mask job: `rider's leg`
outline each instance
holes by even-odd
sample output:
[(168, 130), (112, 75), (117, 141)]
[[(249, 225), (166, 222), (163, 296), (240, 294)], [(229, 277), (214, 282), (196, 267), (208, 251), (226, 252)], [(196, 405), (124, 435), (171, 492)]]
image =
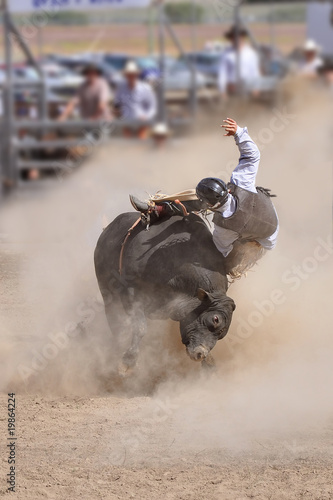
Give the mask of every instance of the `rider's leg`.
[(226, 273), (228, 274), (233, 278), (238, 278), (245, 274), (256, 264), (258, 260), (262, 258), (266, 251), (257, 241), (238, 240), (234, 243), (232, 252), (225, 258), (225, 263)]
[(147, 213), (155, 214), (158, 218), (165, 217), (170, 217), (176, 215), (181, 216), (185, 216), (189, 213), (195, 211), (200, 211), (202, 208), (200, 200), (193, 200), (181, 202), (177, 200), (175, 201), (166, 201), (156, 202), (151, 206), (146, 202), (140, 200), (134, 196), (130, 195), (130, 200), (132, 205), (135, 209), (143, 214), (149, 214)]

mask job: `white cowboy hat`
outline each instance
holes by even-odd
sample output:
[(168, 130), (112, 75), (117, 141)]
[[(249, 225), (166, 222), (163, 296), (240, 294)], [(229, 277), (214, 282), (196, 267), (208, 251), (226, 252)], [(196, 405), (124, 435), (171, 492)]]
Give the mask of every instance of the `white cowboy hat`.
[(170, 134), (170, 130), (167, 124), (163, 122), (162, 122), (155, 124), (152, 130), (152, 135), (157, 136), (169, 136)]
[(124, 74), (136, 74), (136, 75), (140, 73), (140, 71), (139, 67), (135, 61), (128, 61), (125, 66), (124, 70)]
[(322, 49), (320, 47), (314, 40), (310, 39), (308, 40), (307, 40), (304, 46), (304, 51), (309, 52), (318, 52)]

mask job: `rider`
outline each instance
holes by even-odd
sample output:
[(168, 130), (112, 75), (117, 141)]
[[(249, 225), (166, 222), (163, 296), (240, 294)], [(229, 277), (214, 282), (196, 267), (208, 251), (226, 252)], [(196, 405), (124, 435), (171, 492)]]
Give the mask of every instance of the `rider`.
[(279, 227), (278, 218), (268, 189), (256, 188), (256, 177), (260, 161), (260, 151), (249, 135), (246, 127), (241, 129), (233, 119), (227, 118), (222, 126), (226, 132), (225, 136), (234, 136), (237, 145), (241, 154), (238, 166), (234, 170), (228, 185), (222, 180), (215, 178), (206, 178), (199, 183), (196, 189), (197, 201), (174, 201), (157, 201), (153, 206), (130, 195), (132, 206), (144, 215), (153, 214), (160, 218), (165, 216), (180, 215), (186, 215), (187, 211), (193, 211), (203, 209), (208, 209), (214, 212), (213, 223), (214, 223), (213, 240), (218, 249), (229, 262), (230, 269), (240, 266), (245, 254), (252, 252), (251, 263), (244, 264), (240, 273), (252, 266), (262, 255), (265, 250), (275, 249)]

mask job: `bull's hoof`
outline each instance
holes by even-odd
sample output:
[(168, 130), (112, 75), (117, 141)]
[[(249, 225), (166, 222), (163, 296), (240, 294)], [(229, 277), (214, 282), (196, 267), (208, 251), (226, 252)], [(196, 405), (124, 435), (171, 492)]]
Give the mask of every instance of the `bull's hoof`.
[(125, 378), (129, 377), (133, 374), (134, 370), (134, 367), (128, 365), (122, 361), (118, 364), (118, 373), (121, 378)]
[(137, 351), (133, 351), (130, 349), (124, 354), (122, 360), (124, 364), (131, 368), (135, 366), (137, 361)]

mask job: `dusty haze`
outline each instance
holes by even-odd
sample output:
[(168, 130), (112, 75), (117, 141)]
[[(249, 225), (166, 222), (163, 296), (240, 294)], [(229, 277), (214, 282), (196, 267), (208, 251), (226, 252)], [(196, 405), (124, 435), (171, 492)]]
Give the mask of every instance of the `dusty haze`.
[[(278, 105), (274, 111), (255, 108), (227, 112), (242, 125), (246, 125), (261, 147), (262, 155), (258, 184), (271, 188), (278, 196), (276, 203), (281, 226), (278, 248), (268, 254), (247, 277), (231, 285), (230, 293), (237, 305), (230, 333), (214, 350), (218, 368), (216, 374), (206, 375), (186, 355), (176, 323), (150, 322), (150, 332), (143, 341), (138, 367), (134, 376), (122, 382), (114, 376), (116, 363), (93, 269), (93, 251), (102, 227), (122, 211), (129, 211), (128, 193), (143, 195), (157, 191), (172, 192), (192, 187), (203, 177), (213, 175), (225, 177), (237, 163), (238, 153), (232, 138), (223, 138), (219, 126), (223, 116), (206, 117), (193, 136), (173, 139), (168, 149), (162, 152), (140, 144), (129, 145), (118, 138), (103, 147), (77, 173), (47, 189), (18, 194), (2, 210), (0, 218), (1, 232), (8, 235), (7, 243), (1, 244), (1, 348), (0, 387), (3, 392), (15, 390), (29, 414), (29, 401), (39, 401), (45, 411), (44, 430), (52, 427), (52, 413), (57, 411), (59, 426), (66, 412), (66, 401), (84, 401), (90, 410), (83, 418), (85, 407), (78, 404), (78, 419), (101, 415), (120, 421), (120, 425), (102, 429), (103, 444), (95, 462), (104, 466), (133, 467), (170, 466), (183, 460), (207, 467), (207, 461), (220, 465), (235, 456), (250, 463), (317, 459), (329, 462), (332, 458), (331, 438), (333, 407), (332, 386), (332, 294), (331, 290), (333, 254), (332, 235), (332, 200), (331, 101), (310, 92), (287, 105)], [(230, 498), (248, 498), (239, 485), (230, 488), (220, 481), (211, 492), (212, 499), (227, 491)], [(325, 485), (319, 492), (317, 484), (305, 498), (332, 498)], [(132, 481), (128, 477), (118, 497), (116, 491), (106, 498), (131, 498), (125, 487)], [(80, 433), (80, 425), (75, 438), (87, 447), (94, 437)], [(180, 498), (197, 498), (192, 491), (194, 479), (189, 477), (184, 483), (189, 495)], [(145, 498), (146, 490), (132, 487), (137, 498)], [(75, 333), (75, 324), (84, 321), (85, 332)], [(26, 449), (22, 467), (31, 460), (31, 451)], [(62, 332), (72, 329), (74, 338), (67, 340)], [(275, 495), (269, 497), (260, 491), (257, 498), (289, 498)], [(27, 474), (24, 480), (30, 486), (34, 480)], [(152, 489), (150, 495), (157, 498), (161, 491)], [(42, 354), (47, 344), (49, 359)], [(56, 437), (51, 433), (49, 447)], [(50, 479), (56, 495), (58, 490)]]

